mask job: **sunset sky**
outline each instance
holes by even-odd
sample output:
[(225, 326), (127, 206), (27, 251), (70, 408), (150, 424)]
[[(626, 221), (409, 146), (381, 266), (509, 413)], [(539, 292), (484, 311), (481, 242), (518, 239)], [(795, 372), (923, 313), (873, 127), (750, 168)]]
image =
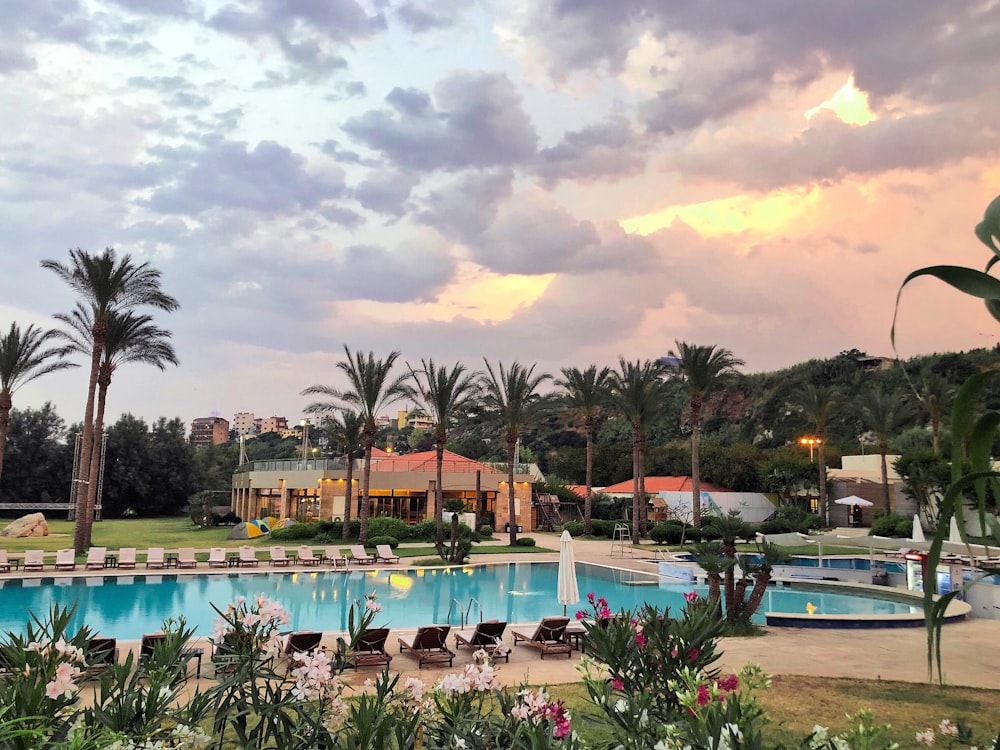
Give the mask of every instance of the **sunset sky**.
[[(52, 326), (51, 314), (71, 309), (75, 298), (39, 261), (67, 259), (70, 246), (97, 252), (108, 246), (158, 267), (181, 309), (156, 321), (173, 331), (181, 366), (165, 372), (137, 365), (121, 369), (110, 390), (109, 413), (191, 418), (240, 411), (299, 419), (308, 400), (298, 393), (313, 383), (335, 384), (343, 347), (481, 367), (482, 359), (536, 363), (544, 370), (661, 356), (681, 341), (726, 346), (757, 372), (855, 348), (887, 357), (895, 292), (908, 271), (932, 263), (985, 264), (987, 252), (971, 231), (1000, 190), (1000, 1), (929, 0), (721, 2), (685, 0), (367, 0), (4, 0), (0, 21), (0, 321)], [(904, 293), (897, 343), (900, 356), (995, 345), (1000, 331), (980, 306), (928, 279)], [(52, 402), (67, 421), (82, 418), (86, 374), (76, 371), (43, 378), (15, 393), (14, 408)]]

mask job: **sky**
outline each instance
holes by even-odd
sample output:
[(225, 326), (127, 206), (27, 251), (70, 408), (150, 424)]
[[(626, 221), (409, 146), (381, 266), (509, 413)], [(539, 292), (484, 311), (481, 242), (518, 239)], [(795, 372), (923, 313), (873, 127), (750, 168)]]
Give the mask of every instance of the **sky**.
[[(1000, 1), (709, 0), (4, 0), (0, 35), (0, 324), (54, 326), (51, 314), (72, 309), (74, 295), (41, 261), (68, 259), (68, 249), (114, 250), (157, 268), (180, 309), (155, 321), (172, 332), (180, 367), (122, 366), (111, 386), (107, 413), (183, 419), (242, 411), (297, 420), (310, 400), (299, 393), (310, 384), (342, 385), (336, 367), (345, 351), (401, 352), (401, 362), (535, 363), (541, 372), (662, 356), (679, 341), (728, 347), (755, 373), (853, 349), (891, 357), (889, 333), (896, 293), (909, 271), (931, 264), (985, 265), (987, 252), (971, 231), (1000, 190)], [(903, 294), (896, 344), (901, 357), (995, 345), (998, 330), (981, 306), (929, 279), (916, 282)], [(14, 408), (52, 402), (67, 421), (82, 419), (87, 375), (77, 370), (43, 377), (14, 393)]]

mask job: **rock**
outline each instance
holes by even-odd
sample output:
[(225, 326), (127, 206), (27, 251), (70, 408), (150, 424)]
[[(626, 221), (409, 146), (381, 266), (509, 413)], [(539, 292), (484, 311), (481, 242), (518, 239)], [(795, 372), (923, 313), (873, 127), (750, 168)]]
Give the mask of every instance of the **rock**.
[(40, 513), (32, 513), (15, 520), (0, 532), (0, 537), (37, 537), (48, 536), (49, 530), (44, 514)]

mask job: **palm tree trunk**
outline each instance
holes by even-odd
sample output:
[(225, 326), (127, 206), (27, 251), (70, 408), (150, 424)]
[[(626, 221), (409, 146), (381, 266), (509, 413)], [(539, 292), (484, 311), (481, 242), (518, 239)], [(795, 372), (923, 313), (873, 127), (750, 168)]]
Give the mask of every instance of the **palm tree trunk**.
[[(730, 565), (724, 573), (724, 593), (727, 619), (732, 622), (738, 605), (737, 604), (735, 580), (735, 565)], [(722, 550), (724, 558), (728, 560), (734, 560), (736, 553), (736, 547), (727, 545)]]
[(817, 430), (817, 436), (820, 441), (818, 445), (819, 496), (819, 508), (823, 526), (829, 526), (829, 500), (827, 492), (826, 477), (826, 471), (824, 449), (824, 435), (822, 430)]
[(345, 507), (343, 520), (342, 539), (347, 540), (350, 535), (350, 525), (352, 512), (353, 494), (353, 479), (354, 461), (355, 457), (353, 452), (348, 452), (347, 457), (346, 478)]
[(0, 477), (2, 477), (6, 441), (9, 428), (10, 412), (12, 408), (12, 399), (11, 395), (7, 390), (0, 394)]
[(886, 514), (891, 513), (891, 506), (889, 486), (887, 474), (887, 461), (886, 457), (889, 446), (885, 443), (880, 443), (881, 471), (881, 477), (883, 492), (883, 496), (884, 510)]
[(87, 499), (87, 507), (93, 509), (96, 516), (96, 507), (101, 464), (101, 451), (107, 392), (111, 381), (110, 373), (103, 372), (104, 364), (98, 382), (98, 394), (96, 412), (94, 423), (94, 440), (90, 460), (89, 476), (93, 479), (86, 487)]
[(365, 439), (365, 456), (363, 470), (362, 493), (362, 499), (359, 517), (360, 524), (359, 537), (359, 542), (364, 545), (367, 541), (368, 535), (368, 522), (370, 514), (370, 482), (372, 450), (374, 442), (374, 432), (370, 435), (366, 434)]
[(593, 533), (592, 522), (592, 472), (593, 450), (593, 420), (588, 418), (585, 423), (586, 447), (586, 473), (585, 506), (584, 535), (590, 535)]
[(700, 437), (700, 418), (701, 404), (696, 398), (691, 401), (691, 423), (692, 429), (691, 440), (692, 496), (693, 525), (697, 528), (701, 526), (700, 489), (700, 459), (699, 455)]
[(444, 548), (443, 503), (443, 491), (442, 487), (443, 473), (443, 455), (445, 443), (444, 437), (440, 433), (435, 436), (436, 465), (435, 506), (436, 534), (436, 548), (439, 556), (443, 556)]
[(646, 447), (646, 436), (644, 430), (640, 436), (638, 473), (639, 477), (639, 505), (640, 521), (639, 528), (640, 536), (646, 536), (648, 533), (648, 511), (646, 494), (645, 489), (645, 469)]
[(932, 434), (932, 442), (934, 454), (935, 456), (940, 455), (940, 418), (936, 416), (932, 416), (931, 422)]
[(638, 427), (634, 423), (632, 428), (633, 436), (633, 489), (632, 512), (632, 541), (633, 545), (638, 545), (640, 540), (639, 511), (639, 498), (640, 490), (639, 467), (639, 449), (640, 432)]
[(744, 612), (747, 619), (751, 618), (759, 608), (771, 579), (770, 573), (761, 571), (755, 578), (755, 582), (750, 596), (747, 602)]
[(746, 590), (749, 580), (744, 575), (736, 585), (733, 595), (733, 607), (727, 611), (727, 619), (731, 624), (735, 624), (741, 621), (744, 617), (746, 602)]
[(84, 553), (92, 544), (93, 509), (87, 502), (89, 494), (85, 489), (81, 497), (81, 485), (86, 486), (90, 480), (90, 462), (94, 441), (94, 429), (93, 420), (98, 377), (107, 331), (107, 319), (95, 319), (93, 329), (93, 343), (91, 367), (81, 440), (80, 460), (78, 466), (78, 476), (73, 478), (72, 486), (72, 503), (75, 509), (74, 547), (77, 553)]
[(508, 512), (509, 542), (510, 546), (516, 546), (517, 536), (516, 508), (515, 501), (514, 476), (515, 449), (517, 442), (517, 436), (507, 435), (508, 463)]
[(708, 591), (708, 600), (714, 604), (717, 610), (720, 605), (720, 601), (721, 593), (720, 588), (722, 578), (716, 573), (707, 575)]

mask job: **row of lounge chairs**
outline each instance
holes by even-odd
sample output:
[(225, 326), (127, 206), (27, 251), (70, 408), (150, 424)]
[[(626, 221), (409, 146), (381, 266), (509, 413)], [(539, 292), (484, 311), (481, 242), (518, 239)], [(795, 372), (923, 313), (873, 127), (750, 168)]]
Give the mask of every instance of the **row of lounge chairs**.
[[(318, 556), (311, 546), (301, 546), (294, 557), (289, 557), (284, 546), (270, 546), (268, 561), (273, 566), (287, 566), (292, 564), (308, 566), (326, 563), (335, 566), (389, 564), (398, 563), (400, 559), (388, 545), (376, 545), (376, 554), (369, 554), (361, 544), (350, 547), (350, 556), (343, 555), (337, 547), (325, 546)], [(136, 548), (122, 548), (115, 553), (109, 553), (106, 547), (91, 547), (84, 563), (85, 569), (122, 568), (136, 568), (138, 552)], [(194, 548), (179, 548), (176, 553), (167, 553), (163, 547), (153, 547), (146, 550), (145, 568), (195, 568), (199, 565)], [(254, 546), (242, 545), (236, 555), (230, 555), (230, 549), (221, 547), (210, 548), (208, 567), (257, 567), (260, 563)], [(41, 550), (26, 550), (22, 564), (25, 571), (42, 571), (45, 566), (45, 552)], [(55, 570), (75, 570), (77, 566), (75, 550), (63, 549), (56, 552)], [(12, 563), (6, 550), (0, 550), (0, 572), (10, 572)]]

